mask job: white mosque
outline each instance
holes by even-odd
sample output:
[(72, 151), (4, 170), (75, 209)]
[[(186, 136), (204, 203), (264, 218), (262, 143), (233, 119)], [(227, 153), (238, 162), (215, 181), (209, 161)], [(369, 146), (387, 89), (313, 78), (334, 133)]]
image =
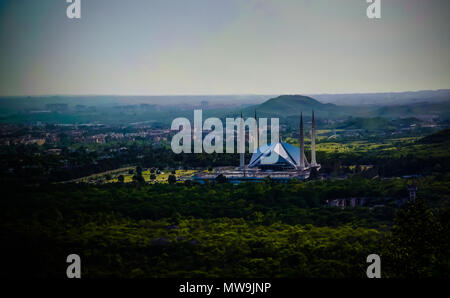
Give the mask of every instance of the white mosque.
[[(321, 166), (317, 163), (316, 158), (315, 144), (316, 138), (314, 111), (312, 113), (311, 142), (311, 162), (308, 161), (305, 154), (304, 141), (304, 130), (302, 113), (300, 116), (300, 133), (299, 140), (300, 148), (284, 142), (280, 142), (269, 144), (262, 146), (255, 150), (248, 165), (245, 165), (245, 155), (241, 152), (240, 159), (240, 165), (237, 169), (216, 170), (214, 174), (202, 174), (194, 176), (193, 179), (200, 182), (203, 180), (210, 180), (214, 179), (221, 174), (227, 178), (231, 183), (238, 183), (248, 181), (259, 181), (269, 177), (276, 180), (285, 181), (295, 178), (302, 180), (309, 178), (311, 169), (319, 170)], [(277, 162), (269, 162), (275, 160)]]

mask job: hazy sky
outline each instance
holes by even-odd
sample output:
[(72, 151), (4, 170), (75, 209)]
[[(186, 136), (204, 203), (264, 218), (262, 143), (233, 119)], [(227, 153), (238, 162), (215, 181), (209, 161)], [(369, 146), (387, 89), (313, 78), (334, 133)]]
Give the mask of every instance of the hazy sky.
[(450, 88), (450, 0), (381, 0), (382, 12), (380, 20), (371, 20), (366, 17), (367, 0), (81, 0), (82, 19), (72, 21), (66, 17), (66, 0), (0, 0), (0, 95), (89, 94), (143, 95), (161, 94), (253, 94), (374, 92)]

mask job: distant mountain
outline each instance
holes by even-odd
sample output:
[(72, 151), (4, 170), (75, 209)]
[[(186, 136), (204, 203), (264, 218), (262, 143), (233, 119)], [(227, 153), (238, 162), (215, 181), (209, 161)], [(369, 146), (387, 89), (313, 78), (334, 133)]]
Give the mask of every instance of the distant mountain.
[(376, 130), (381, 130), (392, 129), (396, 127), (388, 120), (389, 119), (378, 117), (374, 118), (351, 118), (343, 123), (336, 126), (338, 127), (335, 128), (342, 129), (355, 129)]
[(332, 104), (323, 104), (316, 100), (312, 98), (307, 96), (297, 95), (282, 95), (275, 98), (270, 99), (260, 105), (260, 110), (267, 110), (271, 109), (275, 107), (279, 110), (283, 110), (283, 112), (288, 112), (293, 108), (300, 110), (300, 109), (311, 108), (321, 108), (325, 106), (330, 107), (336, 107)]
[(450, 102), (450, 89), (443, 89), (439, 90), (429, 90), (401, 92), (367, 93), (345, 94), (322, 94), (310, 95), (324, 103), (332, 103), (338, 105), (374, 105), (381, 106), (406, 105), (420, 103), (437, 103)]
[[(407, 93), (391, 97), (390, 103), (396, 102), (398, 104), (368, 104), (369, 102), (378, 103), (387, 103), (388, 93), (368, 95), (355, 94), (349, 96), (353, 101), (354, 105), (343, 105), (327, 102), (320, 98), (301, 95), (283, 95), (279, 96), (257, 95), (201, 96), (58, 96), (36, 97), (0, 97), (0, 123), (88, 123), (123, 124), (141, 122), (159, 122), (169, 126), (173, 118), (182, 117), (192, 118), (194, 109), (203, 109), (203, 118), (214, 117), (237, 117), (242, 112), (244, 117), (253, 116), (256, 109), (258, 117), (279, 117), (284, 124), (297, 122), (301, 111), (306, 121), (310, 121), (312, 109), (319, 120), (345, 120), (350, 117), (357, 118), (371, 118), (382, 117), (390, 120), (395, 119), (415, 118), (428, 122), (450, 120), (450, 100), (446, 100), (447, 92), (443, 90), (434, 92), (426, 91)], [(408, 103), (401, 100), (393, 100), (403, 97)], [(355, 99), (366, 98), (361, 102)], [(360, 123), (364, 126), (371, 123)]]
[(297, 115), (299, 115), (302, 111), (304, 115), (310, 115), (312, 110), (320, 117), (334, 118), (337, 116), (341, 116), (347, 114), (353, 108), (347, 107), (340, 107), (330, 103), (324, 104), (311, 97), (300, 95), (282, 95), (275, 98), (270, 99), (259, 105), (247, 108), (244, 111), (246, 115), (250, 114), (251, 116), (253, 110), (257, 110), (258, 115), (263, 116), (270, 116), (287, 117)]
[[(312, 97), (300, 95), (283, 95), (270, 99), (262, 104), (242, 109), (244, 116), (249, 116), (253, 115), (255, 109), (260, 117), (274, 117), (285, 118), (297, 116), (302, 112), (309, 118), (313, 109), (317, 117), (324, 119), (340, 119), (348, 117), (374, 118), (381, 117), (391, 119), (408, 118), (413, 117), (427, 121), (438, 118), (443, 119), (450, 119), (450, 101), (438, 100), (427, 102), (426, 97), (423, 100), (407, 104), (395, 105), (371, 105), (357, 104), (350, 106), (337, 105), (330, 103), (323, 103)], [(440, 93), (444, 98), (444, 92)], [(237, 111), (233, 114), (237, 116)], [(419, 92), (421, 94), (425, 92)]]
[(420, 119), (425, 120), (430, 120), (435, 118), (450, 119), (450, 101), (447, 102), (425, 103), (417, 103), (405, 105), (389, 106), (384, 106), (379, 108), (374, 112), (374, 116), (378, 116), (390, 118), (398, 118), (409, 117), (413, 116)]
[(210, 109), (246, 105), (253, 105), (261, 103), (274, 96), (268, 95), (188, 95), (140, 96), (98, 96), (94, 95), (90, 96), (56, 96), (21, 96), (0, 97), (0, 115), (6, 112), (15, 112), (27, 110), (32, 110), (45, 109), (48, 104), (66, 104), (69, 109), (80, 105), (88, 106), (103, 107), (134, 105), (154, 105), (175, 107), (178, 109), (183, 108), (192, 110), (194, 108)]

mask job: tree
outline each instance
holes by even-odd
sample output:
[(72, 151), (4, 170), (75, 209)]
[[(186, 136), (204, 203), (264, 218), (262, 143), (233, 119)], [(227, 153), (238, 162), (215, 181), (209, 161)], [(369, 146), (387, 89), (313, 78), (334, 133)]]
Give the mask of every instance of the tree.
[(168, 182), (169, 184), (173, 184), (176, 183), (176, 176), (172, 174), (168, 176)]
[(220, 174), (214, 179), (219, 183), (225, 183), (227, 182), (227, 178), (222, 174)]
[(314, 167), (312, 168), (311, 169), (309, 178), (312, 180), (315, 180), (319, 178), (319, 177), (318, 173), (317, 168)]
[(355, 165), (355, 173), (358, 174), (363, 172), (363, 169), (361, 165), (357, 165), (356, 167)]
[(134, 183), (135, 182), (141, 184), (145, 184), (145, 180), (142, 175), (135, 174), (132, 179)]
[[(439, 276), (442, 277), (448, 277), (450, 272), (447, 253), (442, 254), (442, 246), (448, 246), (445, 240), (449, 237), (444, 233), (448, 232), (448, 224), (440, 220), (438, 216), (426, 207), (423, 199), (419, 199), (413, 204), (409, 205), (407, 209), (399, 211), (395, 219), (395, 224), (392, 230), (391, 238), (386, 247), (387, 264), (392, 264), (392, 268), (389, 269), (395, 277), (411, 278)], [(447, 226), (446, 229), (441, 227)]]
[(141, 166), (137, 166), (136, 169), (137, 176), (138, 175), (142, 175), (142, 167)]

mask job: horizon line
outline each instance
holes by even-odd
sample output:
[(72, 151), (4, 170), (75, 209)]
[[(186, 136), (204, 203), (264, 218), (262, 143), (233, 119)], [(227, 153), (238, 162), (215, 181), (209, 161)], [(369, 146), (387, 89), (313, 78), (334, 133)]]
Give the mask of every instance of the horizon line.
[(0, 95), (0, 98), (9, 97), (87, 97), (91, 96), (100, 97), (110, 96), (117, 97), (124, 97), (128, 96), (137, 97), (169, 96), (264, 96), (297, 95), (304, 95), (308, 96), (319, 95), (346, 95), (369, 94), (374, 94), (397, 93), (411, 93), (429, 91), (429, 92), (446, 91), (450, 91), (450, 86), (449, 88), (429, 89), (404, 90), (402, 91), (378, 91), (356, 92), (338, 92), (334, 93), (330, 92), (314, 93), (304, 93), (298, 92), (294, 93), (290, 92), (282, 93), (215, 93), (217, 94), (211, 93), (204, 93), (166, 94), (87, 94), (46, 94), (24, 95)]

